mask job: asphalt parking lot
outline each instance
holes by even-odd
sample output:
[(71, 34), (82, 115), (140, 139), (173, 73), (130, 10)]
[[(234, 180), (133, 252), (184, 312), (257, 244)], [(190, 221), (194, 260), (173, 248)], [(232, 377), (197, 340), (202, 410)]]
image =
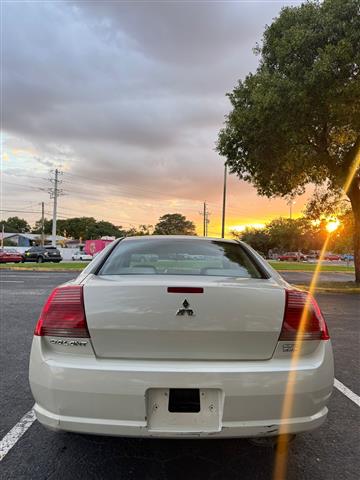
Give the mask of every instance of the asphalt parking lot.
[[(246, 440), (148, 440), (89, 436), (73, 434), (59, 434), (48, 431), (35, 421), (2, 460), (0, 468), (0, 477), (4, 479), (171, 479), (272, 479), (274, 453), (273, 449), (256, 447)], [(32, 407), (33, 402), (28, 383), (28, 362), (33, 330), (43, 302), (53, 287), (74, 277), (74, 273), (2, 271), (0, 272), (1, 306), (1, 411), (0, 440), (4, 437)], [(292, 480), (317, 479), (358, 479), (360, 470), (360, 407), (338, 389), (334, 389), (329, 408), (328, 422), (316, 431), (299, 436), (291, 445), (289, 457), (288, 478)], [(327, 320), (334, 348), (336, 378), (357, 395), (360, 395), (359, 369), (360, 363), (359, 346), (360, 296), (352, 294), (318, 294), (317, 298)], [(292, 271), (290, 280), (297, 283), (296, 273)]]

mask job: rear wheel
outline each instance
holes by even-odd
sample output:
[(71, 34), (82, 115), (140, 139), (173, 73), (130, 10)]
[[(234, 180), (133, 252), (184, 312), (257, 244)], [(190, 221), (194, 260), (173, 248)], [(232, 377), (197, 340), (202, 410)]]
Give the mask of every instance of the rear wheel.
[(39, 256), (37, 259), (37, 263), (43, 263), (44, 260), (43, 257)]

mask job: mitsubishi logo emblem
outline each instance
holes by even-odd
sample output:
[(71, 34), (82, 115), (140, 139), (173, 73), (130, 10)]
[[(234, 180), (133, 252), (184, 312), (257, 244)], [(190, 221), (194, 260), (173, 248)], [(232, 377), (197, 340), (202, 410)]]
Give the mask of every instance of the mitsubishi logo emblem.
[(194, 311), (190, 308), (190, 304), (187, 299), (185, 299), (182, 304), (182, 307), (184, 308), (179, 308), (177, 312), (176, 313), (177, 316), (182, 316), (186, 315), (191, 316), (195, 316)]

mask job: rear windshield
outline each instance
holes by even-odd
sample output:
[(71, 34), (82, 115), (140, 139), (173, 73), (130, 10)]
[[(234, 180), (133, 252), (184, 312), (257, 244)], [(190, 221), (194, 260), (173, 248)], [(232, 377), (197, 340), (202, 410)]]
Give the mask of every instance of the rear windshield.
[(105, 261), (98, 275), (195, 275), (252, 278), (265, 278), (256, 262), (240, 244), (214, 240), (180, 239), (147, 239), (125, 240), (120, 242)]

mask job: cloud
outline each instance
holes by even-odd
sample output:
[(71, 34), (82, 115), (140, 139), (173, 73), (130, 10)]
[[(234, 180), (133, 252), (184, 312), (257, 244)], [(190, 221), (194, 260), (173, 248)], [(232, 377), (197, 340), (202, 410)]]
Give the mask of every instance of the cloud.
[[(48, 2), (8, 3), (4, 5), (3, 86), (3, 127), (7, 133), (10, 147), (26, 142), (34, 152), (25, 168), (41, 172), (47, 167), (60, 165), (70, 174), (82, 176), (88, 180), (76, 184), (71, 190), (71, 199), (79, 204), (91, 187), (103, 200), (117, 187), (135, 200), (157, 198), (175, 202), (187, 198), (190, 202), (208, 199), (215, 202), (220, 197), (223, 162), (213, 150), (218, 131), (229, 108), (225, 93), (233, 88), (237, 80), (256, 68), (257, 60), (252, 51), (264, 28), (279, 12), (281, 5), (277, 2), (93, 2), (79, 1), (75, 2)], [(244, 197), (252, 188), (241, 183)], [(70, 192), (64, 204), (70, 205)], [(19, 155), (19, 165), (24, 166)]]

